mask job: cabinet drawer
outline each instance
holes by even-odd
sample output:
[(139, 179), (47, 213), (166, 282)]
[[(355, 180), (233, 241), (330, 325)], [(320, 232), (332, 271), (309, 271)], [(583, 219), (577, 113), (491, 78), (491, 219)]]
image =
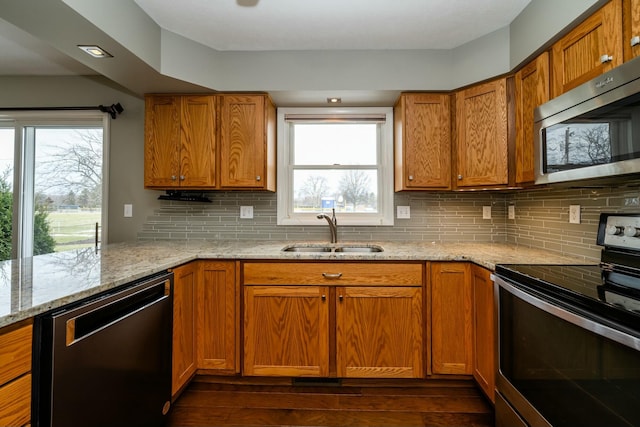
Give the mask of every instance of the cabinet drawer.
[(32, 348), (32, 323), (27, 325), (14, 328), (12, 327), (4, 329), (0, 332), (0, 386), (31, 370)]
[(324, 263), (278, 262), (274, 263), (258, 262), (249, 262), (244, 264), (244, 278), (243, 283), (248, 285), (255, 284), (306, 285), (315, 285), (336, 286), (348, 284), (375, 286), (400, 286), (423, 285), (423, 263), (371, 263), (361, 262), (353, 263), (347, 262), (343, 263), (333, 262)]
[(0, 426), (20, 426), (27, 425), (30, 421), (31, 399), (31, 374), (22, 376), (18, 379), (0, 387)]

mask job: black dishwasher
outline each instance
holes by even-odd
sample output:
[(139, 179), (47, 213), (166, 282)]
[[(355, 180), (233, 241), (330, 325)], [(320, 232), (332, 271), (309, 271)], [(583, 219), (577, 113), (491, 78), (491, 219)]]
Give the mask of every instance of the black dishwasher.
[(111, 291), (39, 316), (35, 319), (33, 405), (33, 426), (94, 426), (114, 427), (127, 426), (160, 426), (164, 424), (170, 405), (171, 389), (172, 290), (173, 273), (163, 273), (142, 279)]

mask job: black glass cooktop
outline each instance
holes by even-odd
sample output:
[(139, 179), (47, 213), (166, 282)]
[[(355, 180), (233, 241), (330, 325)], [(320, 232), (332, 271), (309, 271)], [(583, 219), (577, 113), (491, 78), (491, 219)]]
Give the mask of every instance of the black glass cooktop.
[(634, 335), (640, 334), (640, 291), (623, 286), (607, 283), (603, 280), (601, 268), (597, 265), (541, 265), (512, 264), (496, 266), (496, 275), (508, 281), (517, 287), (546, 300), (560, 305), (564, 308), (606, 323), (610, 323), (616, 327), (620, 326), (627, 331), (634, 331)]

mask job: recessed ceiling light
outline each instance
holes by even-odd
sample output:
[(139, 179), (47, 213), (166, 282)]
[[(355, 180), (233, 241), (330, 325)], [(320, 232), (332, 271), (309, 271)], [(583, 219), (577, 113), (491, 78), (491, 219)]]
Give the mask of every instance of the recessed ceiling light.
[(331, 104), (337, 104), (342, 102), (341, 98), (335, 97), (330, 97), (332, 98), (327, 98), (327, 102)]
[(96, 58), (103, 58), (114, 57), (106, 51), (100, 47), (96, 45), (78, 45), (78, 49), (79, 48), (88, 54)]

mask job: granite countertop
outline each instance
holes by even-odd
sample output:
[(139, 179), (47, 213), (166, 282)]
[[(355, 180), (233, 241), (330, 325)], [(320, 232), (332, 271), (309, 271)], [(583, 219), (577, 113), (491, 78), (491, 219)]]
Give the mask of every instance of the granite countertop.
[[(492, 270), (496, 264), (526, 263), (535, 264), (595, 264), (581, 259), (559, 256), (548, 251), (504, 244), (479, 243), (367, 242), (361, 246), (379, 245), (385, 249), (382, 253), (284, 252), (280, 250), (292, 242), (250, 241), (155, 241), (151, 242), (136, 242), (107, 245), (97, 252), (93, 249), (76, 250), (7, 261), (0, 263), (0, 328), (147, 276), (196, 259), (335, 260), (369, 260), (378, 261), (393, 260), (470, 261)], [(321, 242), (301, 244), (312, 245)], [(348, 241), (339, 244), (348, 245)]]

